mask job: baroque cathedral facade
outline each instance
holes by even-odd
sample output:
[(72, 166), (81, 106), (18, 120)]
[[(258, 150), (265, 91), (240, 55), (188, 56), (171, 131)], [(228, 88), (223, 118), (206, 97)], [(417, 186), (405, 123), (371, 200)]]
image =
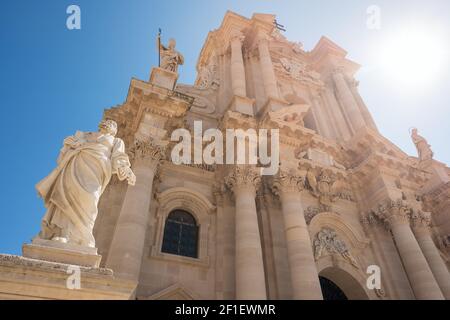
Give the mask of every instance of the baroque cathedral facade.
[[(118, 135), (125, 143), (136, 179), (136, 186), (128, 186), (114, 177), (106, 188), (98, 205), (98, 214), (93, 231), (99, 258), (94, 264), (79, 252), (81, 271), (81, 290), (70, 290), (65, 287), (65, 264), (36, 256), (23, 256), (0, 255), (0, 297), (90, 299), (371, 299), (450, 299), (449, 255), (450, 251), (450, 168), (433, 159), (425, 140), (417, 136), (418, 157), (409, 156), (382, 135), (358, 92), (358, 83), (354, 77), (360, 65), (348, 59), (346, 51), (324, 36), (311, 51), (305, 51), (301, 44), (287, 40), (274, 25), (275, 15), (255, 13), (250, 19), (228, 11), (220, 27), (208, 34), (197, 63), (197, 77), (194, 85), (177, 84), (177, 66), (153, 68), (149, 82), (132, 78), (125, 103), (104, 111), (104, 118), (114, 120), (118, 126)], [(279, 171), (274, 175), (261, 175), (259, 165), (205, 164), (174, 164), (170, 155), (175, 143), (170, 139), (172, 131), (181, 127), (193, 133), (195, 121), (201, 121), (203, 131), (210, 129), (279, 129)], [(182, 63), (173, 43), (168, 49)]]

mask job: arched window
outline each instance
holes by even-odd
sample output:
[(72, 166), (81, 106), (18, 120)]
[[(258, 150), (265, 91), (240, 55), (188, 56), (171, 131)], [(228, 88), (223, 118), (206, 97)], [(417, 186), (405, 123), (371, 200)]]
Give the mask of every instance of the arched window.
[(162, 252), (167, 253), (194, 258), (198, 258), (198, 233), (199, 227), (198, 227), (194, 217), (188, 212), (181, 210), (173, 210), (168, 216), (165, 223), (164, 233), (162, 247)]

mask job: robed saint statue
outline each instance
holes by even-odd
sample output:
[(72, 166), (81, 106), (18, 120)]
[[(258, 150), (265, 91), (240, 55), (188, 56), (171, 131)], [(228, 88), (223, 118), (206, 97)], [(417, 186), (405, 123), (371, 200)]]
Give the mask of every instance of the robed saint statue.
[(45, 178), (36, 185), (37, 192), (43, 199), (47, 210), (42, 222), (41, 230), (37, 238), (84, 246), (95, 247), (95, 240), (93, 236), (93, 228), (97, 216), (99, 199), (109, 182), (113, 174), (117, 175), (119, 180), (127, 180), (129, 185), (134, 185), (136, 178), (131, 169), (129, 158), (125, 151), (124, 141), (115, 137), (117, 130), (117, 123), (111, 120), (104, 120), (99, 123), (99, 132), (82, 132), (78, 131), (65, 139), (57, 161), (57, 167)]

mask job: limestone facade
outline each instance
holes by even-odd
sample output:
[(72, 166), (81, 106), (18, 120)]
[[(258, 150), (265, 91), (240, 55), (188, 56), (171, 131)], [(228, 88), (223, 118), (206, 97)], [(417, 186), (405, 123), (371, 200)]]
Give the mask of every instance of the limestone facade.
[[(450, 299), (449, 255), (450, 251), (450, 168), (434, 159), (424, 161), (408, 155), (380, 134), (358, 91), (358, 82), (353, 78), (360, 65), (348, 59), (346, 51), (324, 36), (311, 51), (306, 51), (297, 43), (289, 41), (274, 26), (274, 14), (254, 14), (250, 19), (228, 11), (220, 27), (208, 34), (197, 63), (198, 74), (194, 85), (176, 84), (178, 74), (159, 68), (153, 68), (150, 82), (132, 79), (126, 100), (123, 104), (104, 111), (104, 118), (117, 121), (118, 136), (125, 142), (136, 178), (136, 186), (127, 186), (114, 177), (100, 199), (98, 216), (94, 229), (101, 270), (112, 270), (115, 281), (122, 281), (117, 296), (133, 283), (128, 299), (326, 299), (319, 276), (335, 283), (349, 299)], [(207, 164), (175, 165), (171, 160), (171, 132), (180, 127), (193, 132), (193, 122), (202, 120), (203, 130), (212, 128), (261, 129), (280, 129), (280, 169), (275, 176), (261, 176), (255, 166)], [(163, 250), (170, 214), (181, 209), (192, 215), (197, 226), (195, 257), (171, 253)], [(367, 268), (374, 265), (381, 269), (381, 288), (367, 288)], [(1, 270), (7, 267), (0, 259), (0, 296), (8, 296), (4, 283), (7, 277)]]

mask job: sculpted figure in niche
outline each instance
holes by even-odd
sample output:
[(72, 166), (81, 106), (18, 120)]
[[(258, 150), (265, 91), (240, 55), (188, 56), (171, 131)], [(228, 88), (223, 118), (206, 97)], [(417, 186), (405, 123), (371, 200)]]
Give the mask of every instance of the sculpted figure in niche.
[(432, 159), (434, 154), (433, 153), (431, 149), (431, 146), (427, 143), (426, 139), (418, 134), (418, 132), (417, 128), (413, 128), (412, 131), (411, 136), (412, 140), (414, 143), (418, 152), (418, 156), (420, 161), (430, 160)]
[(170, 39), (167, 47), (158, 42), (159, 47), (159, 51), (161, 59), (160, 67), (169, 71), (177, 73), (178, 65), (184, 65), (184, 58), (182, 54), (175, 50), (176, 42), (174, 39)]
[(65, 139), (57, 161), (58, 166), (45, 178), (36, 185), (37, 192), (44, 200), (47, 211), (42, 221), (42, 226), (38, 238), (91, 247), (95, 247), (95, 242), (92, 232), (98, 211), (97, 206), (99, 199), (111, 178), (112, 174), (116, 174), (121, 181), (126, 179), (130, 185), (134, 185), (136, 177), (132, 171), (128, 156), (125, 152), (124, 142), (115, 136), (117, 132), (117, 123), (111, 120), (100, 121), (98, 132), (83, 132), (77, 131), (74, 136), (70, 136)]

